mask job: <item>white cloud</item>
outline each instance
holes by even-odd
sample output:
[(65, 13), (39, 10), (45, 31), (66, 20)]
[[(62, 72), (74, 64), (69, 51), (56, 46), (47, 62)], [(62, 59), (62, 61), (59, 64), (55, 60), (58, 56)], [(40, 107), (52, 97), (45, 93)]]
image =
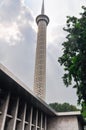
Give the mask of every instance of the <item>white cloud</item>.
[(15, 1), (9, 0), (4, 0), (2, 5), (0, 7), (0, 19), (1, 23), (2, 21), (7, 23), (10, 22), (14, 21), (19, 14), (20, 14), (21, 6), (21, 0), (13, 0)]
[(13, 0), (15, 1), (9, 0), (4, 0), (4, 1), (1, 7), (0, 8), (0, 35), (1, 33), (0, 38), (2, 38), (7, 41), (10, 45), (13, 45), (17, 43), (17, 41), (22, 40), (23, 40), (23, 36), (20, 30), (19, 30), (21, 25), (21, 27), (26, 24), (26, 26), (30, 25), (30, 23), (33, 23), (33, 17), (29, 9), (25, 6), (23, 5), (21, 0)]
[(0, 7), (0, 62), (6, 66), (10, 70), (18, 77), (31, 87), (32, 87), (33, 78), (34, 58), (36, 38), (36, 34), (32, 26), (34, 22), (32, 14), (28, 7), (24, 5), (24, 1), (18, 0), (5, 0)]
[(11, 25), (7, 25), (2, 23), (1, 25), (0, 23), (0, 39), (6, 40), (6, 42), (10, 45), (14, 45), (18, 42), (16, 41), (20, 41), (22, 39), (21, 34), (19, 31), (18, 27), (16, 23), (12, 23)]

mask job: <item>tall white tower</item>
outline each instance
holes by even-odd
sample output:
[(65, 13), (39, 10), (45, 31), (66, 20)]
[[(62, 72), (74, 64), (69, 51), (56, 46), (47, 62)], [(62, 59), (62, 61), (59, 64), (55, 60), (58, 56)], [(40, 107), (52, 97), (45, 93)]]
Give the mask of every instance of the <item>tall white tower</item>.
[(36, 21), (36, 22), (38, 26), (37, 42), (36, 54), (35, 67), (34, 83), (34, 93), (39, 97), (44, 100), (45, 100), (46, 96), (46, 32), (47, 26), (49, 22), (49, 20), (48, 16), (46, 16), (44, 12), (45, 12), (44, 9), (44, 0), (43, 0), (41, 12), (41, 14), (37, 16)]

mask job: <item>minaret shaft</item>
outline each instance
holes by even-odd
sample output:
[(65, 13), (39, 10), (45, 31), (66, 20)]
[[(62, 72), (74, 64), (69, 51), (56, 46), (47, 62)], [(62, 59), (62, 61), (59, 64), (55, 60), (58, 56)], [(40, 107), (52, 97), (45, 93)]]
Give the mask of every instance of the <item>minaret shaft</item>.
[(36, 56), (35, 71), (35, 76), (34, 79), (35, 77), (34, 82), (34, 91), (36, 95), (43, 99), (45, 99), (46, 87), (46, 23), (43, 21), (39, 23), (38, 28), (38, 34), (37, 41)]
[(44, 14), (44, 2), (43, 0), (41, 15), (37, 16), (36, 20), (38, 27), (37, 42), (36, 55), (35, 68), (34, 83), (34, 93), (39, 97), (44, 100), (45, 100), (46, 94), (46, 31), (47, 27), (46, 29), (48, 22), (49, 24), (49, 18), (45, 15)]

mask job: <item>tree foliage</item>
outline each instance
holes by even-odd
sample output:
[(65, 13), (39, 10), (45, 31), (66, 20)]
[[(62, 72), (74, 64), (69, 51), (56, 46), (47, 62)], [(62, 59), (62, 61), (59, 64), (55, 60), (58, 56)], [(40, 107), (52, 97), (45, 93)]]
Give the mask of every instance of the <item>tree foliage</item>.
[(55, 111), (60, 112), (64, 112), (77, 111), (78, 109), (77, 110), (76, 106), (71, 105), (68, 103), (62, 103), (64, 104), (56, 103), (53, 103), (49, 104)]
[(63, 46), (63, 55), (59, 58), (58, 62), (59, 61), (61, 65), (64, 65), (65, 75), (64, 73), (63, 80), (65, 85), (67, 86), (71, 85), (73, 80), (75, 81), (75, 85), (74, 83), (73, 88), (76, 88), (77, 89), (78, 101), (79, 104), (85, 102), (86, 104), (86, 7), (83, 6), (82, 9), (83, 9), (83, 13), (80, 14), (80, 18), (74, 17), (74, 16), (72, 17), (68, 16), (67, 19), (66, 25), (67, 25), (65, 29), (64, 27), (64, 32), (65, 30), (68, 34), (66, 38), (66, 41), (62, 44)]
[(86, 121), (86, 103), (83, 102), (82, 107), (82, 112), (81, 110), (82, 115), (85, 119)]

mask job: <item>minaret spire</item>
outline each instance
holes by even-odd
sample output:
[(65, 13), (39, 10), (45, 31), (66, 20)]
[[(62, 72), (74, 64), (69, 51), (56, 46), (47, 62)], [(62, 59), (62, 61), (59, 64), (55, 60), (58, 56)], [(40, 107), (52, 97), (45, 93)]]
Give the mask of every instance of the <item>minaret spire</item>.
[(41, 12), (41, 14), (44, 14), (45, 13), (44, 4), (44, 0), (43, 0)]

